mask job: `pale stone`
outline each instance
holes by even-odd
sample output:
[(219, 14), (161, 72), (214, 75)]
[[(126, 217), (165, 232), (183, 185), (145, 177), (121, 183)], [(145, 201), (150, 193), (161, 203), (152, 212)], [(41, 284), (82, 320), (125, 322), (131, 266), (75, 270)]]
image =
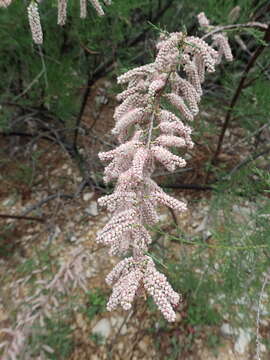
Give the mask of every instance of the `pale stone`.
[(72, 242), (76, 242), (77, 240), (76, 236), (71, 236), (70, 241)]
[(90, 203), (90, 204), (85, 210), (86, 213), (92, 216), (96, 216), (98, 215), (98, 211), (97, 202), (94, 201)]
[(101, 334), (104, 338), (108, 338), (111, 332), (111, 325), (109, 320), (105, 318), (106, 319), (101, 319), (94, 327), (92, 330), (92, 333), (97, 333)]
[(249, 344), (251, 340), (251, 333), (249, 329), (244, 329), (240, 328), (239, 331), (239, 335), (234, 345), (234, 349), (237, 353), (242, 354), (244, 354), (247, 349), (247, 347)]
[(94, 193), (84, 193), (83, 196), (83, 200), (85, 201), (89, 201), (94, 195)]
[(168, 220), (168, 215), (166, 214), (161, 214), (157, 217), (159, 217), (159, 221), (164, 222)]
[(148, 344), (146, 344), (146, 342), (142, 340), (142, 341), (139, 342), (138, 346), (142, 352), (143, 351), (145, 353), (149, 352), (148, 351), (148, 347), (149, 348)]
[(223, 335), (229, 336), (237, 334), (237, 333), (236, 329), (232, 328), (230, 324), (226, 323), (225, 323), (221, 326), (220, 330)]
[(8, 198), (3, 201), (2, 204), (4, 206), (12, 206), (16, 203), (16, 199), (13, 195), (13, 197)]
[(267, 350), (266, 346), (265, 345), (261, 343), (259, 346), (260, 350), (260, 352), (266, 352)]

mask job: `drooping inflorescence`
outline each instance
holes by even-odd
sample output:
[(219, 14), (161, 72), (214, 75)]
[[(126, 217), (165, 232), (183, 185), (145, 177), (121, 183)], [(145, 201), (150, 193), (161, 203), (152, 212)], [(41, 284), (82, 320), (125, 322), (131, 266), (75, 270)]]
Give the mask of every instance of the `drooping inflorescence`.
[[(28, 19), (34, 43), (39, 44), (43, 44), (43, 34), (42, 29), (39, 12), (39, 4), (41, 0), (30, 0), (28, 7), (27, 6)], [(57, 0), (58, 11), (57, 20), (57, 24), (62, 26), (65, 25), (67, 17), (67, 10), (68, 0)], [(101, 5), (100, 0), (89, 0), (92, 6), (96, 11), (99, 16), (103, 16), (105, 14)], [(80, 18), (85, 19), (87, 15), (87, 6), (88, 0), (77, 0), (80, 1)], [(12, 0), (0, 0), (0, 7), (7, 8), (12, 2)], [(111, 5), (111, 0), (103, 0), (105, 5)]]
[[(184, 167), (187, 163), (182, 157), (171, 152), (171, 148), (192, 148), (191, 129), (185, 122), (192, 121), (199, 111), (198, 106), (202, 93), (201, 85), (205, 77), (205, 72), (215, 72), (215, 66), (223, 55), (227, 60), (231, 60), (227, 41), (223, 34), (219, 34), (213, 39), (215, 48), (199, 38), (178, 32), (169, 34), (163, 33), (156, 45), (157, 54), (154, 62), (131, 70), (118, 77), (118, 83), (128, 87), (116, 97), (122, 102), (114, 111), (115, 126), (112, 131), (119, 141), (119, 146), (114, 150), (99, 153), (100, 160), (108, 163), (105, 169), (104, 182), (116, 181), (114, 193), (99, 198), (99, 205), (106, 207), (112, 214), (111, 219), (97, 235), (97, 242), (110, 246), (110, 253), (114, 255), (133, 254), (117, 264), (105, 280), (114, 288), (107, 305), (109, 311), (120, 305), (125, 309), (129, 309), (135, 296), (144, 293), (151, 295), (160, 310), (168, 321), (174, 321), (176, 316), (173, 307), (178, 304), (180, 297), (172, 288), (164, 275), (158, 272), (148, 250), (151, 239), (147, 226), (157, 223), (159, 219), (156, 209), (159, 203), (181, 213), (186, 210), (186, 204), (166, 194), (151, 178), (157, 164), (163, 165), (168, 171), (173, 172), (178, 167)], [(165, 103), (169, 103), (175, 108), (175, 113), (166, 109)], [(201, 25), (209, 25), (205, 18), (201, 17)]]

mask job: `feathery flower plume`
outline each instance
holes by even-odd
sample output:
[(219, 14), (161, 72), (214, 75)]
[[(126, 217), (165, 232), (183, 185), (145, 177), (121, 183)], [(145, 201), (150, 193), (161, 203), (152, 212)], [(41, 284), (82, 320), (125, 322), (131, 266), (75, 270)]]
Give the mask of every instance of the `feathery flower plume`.
[[(152, 259), (147, 253), (151, 237), (145, 226), (159, 222), (156, 209), (159, 203), (180, 213), (186, 211), (186, 204), (166, 194), (151, 178), (158, 162), (172, 172), (178, 167), (186, 166), (186, 160), (171, 152), (170, 148), (192, 148), (191, 128), (183, 123), (187, 120), (193, 120), (199, 111), (198, 107), (202, 93), (201, 84), (204, 80), (205, 72), (213, 72), (220, 56), (215, 49), (199, 38), (178, 32), (170, 34), (162, 34), (156, 46), (157, 54), (154, 62), (131, 70), (118, 77), (118, 84), (127, 84), (127, 88), (116, 97), (122, 103), (116, 107), (114, 115), (115, 123), (112, 133), (118, 137), (119, 145), (115, 150), (99, 153), (100, 160), (106, 162), (104, 181), (116, 181), (114, 193), (99, 198), (99, 205), (104, 206), (112, 213), (111, 221), (97, 234), (97, 242), (110, 246), (110, 253), (124, 255), (131, 251), (132, 255), (115, 266), (106, 279), (107, 283), (113, 287), (112, 294), (107, 305), (107, 310), (114, 310), (119, 304), (124, 309), (130, 309), (135, 296), (146, 294), (152, 296), (159, 309), (168, 321), (175, 321), (176, 315), (174, 309), (181, 297), (172, 289), (164, 275), (158, 272)], [(224, 40), (218, 37), (214, 40), (223, 48), (222, 54), (229, 60), (229, 53)], [(167, 110), (161, 103), (161, 99), (169, 101), (177, 111), (177, 115)], [(200, 20), (201, 26), (209, 27), (208, 18), (201, 16)], [(178, 69), (181, 69), (184, 76), (180, 76)]]
[[(27, 8), (29, 22), (33, 40), (37, 44), (43, 44), (43, 35), (42, 30), (38, 8), (38, 4), (41, 0), (30, 0), (30, 4)], [(58, 6), (57, 24), (63, 26), (65, 25), (67, 17), (67, 0), (57, 0)], [(105, 15), (99, 0), (89, 0), (99, 16)], [(80, 0), (80, 18), (84, 19), (87, 15), (87, 0)], [(0, 7), (7, 7), (11, 4), (12, 0), (0, 0)], [(112, 1), (108, 0), (104, 0), (105, 5), (110, 5)]]
[(6, 8), (11, 4), (12, 0), (0, 0), (0, 7)]
[[(225, 33), (220, 32), (212, 35), (211, 37), (213, 41), (212, 46), (216, 46), (218, 49), (218, 58), (216, 62), (218, 64), (219, 64), (223, 56), (224, 56), (227, 61), (231, 61), (233, 60), (233, 56), (228, 41), (227, 37)], [(206, 33), (210, 31), (215, 29), (216, 27), (211, 25), (204, 12), (201, 12), (201, 13), (197, 15), (197, 18), (201, 27)], [(240, 8), (241, 7), (237, 6), (233, 9), (233, 11), (235, 10), (239, 15)]]
[(80, 18), (85, 19), (87, 16), (87, 0), (80, 0)]
[(58, 17), (57, 24), (62, 26), (65, 25), (66, 21), (67, 13), (67, 0), (58, 0)]
[(40, 19), (37, 3), (35, 1), (31, 1), (27, 9), (28, 13), (28, 18), (33, 40), (36, 44), (42, 44), (43, 40), (43, 36)]
[(98, 15), (100, 16), (104, 16), (105, 14), (101, 6), (99, 1), (97, 0), (90, 0), (90, 1), (92, 5), (95, 9)]

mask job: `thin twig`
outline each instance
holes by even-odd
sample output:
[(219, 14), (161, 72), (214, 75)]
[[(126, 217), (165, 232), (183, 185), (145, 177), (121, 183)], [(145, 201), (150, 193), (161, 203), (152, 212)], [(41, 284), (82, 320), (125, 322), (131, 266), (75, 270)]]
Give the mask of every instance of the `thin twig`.
[(158, 184), (163, 188), (181, 189), (188, 190), (198, 190), (203, 191), (214, 190), (214, 189), (211, 185), (207, 185), (191, 184)]
[[(253, 54), (248, 48), (244, 41), (242, 39), (239, 35), (235, 35), (234, 37), (235, 41), (239, 44), (242, 50), (244, 51), (251, 57)], [(266, 64), (268, 65), (264, 67), (258, 60), (256, 63), (261, 70), (261, 73), (264, 73), (267, 79), (270, 80), (270, 76), (267, 70), (269, 69), (269, 64)], [(255, 80), (257, 80), (257, 79), (261, 74), (259, 76), (249, 82), (246, 86), (248, 85)]]
[(16, 131), (13, 131), (9, 132), (0, 132), (0, 136), (7, 137), (13, 136), (26, 137), (37, 138), (44, 139), (51, 142), (55, 142), (55, 139), (51, 138), (50, 137), (38, 134), (25, 133)]
[(119, 336), (121, 333), (121, 331), (124, 326), (130, 319), (134, 313), (134, 312), (133, 308), (129, 313), (127, 313), (124, 319), (118, 329), (117, 332), (111, 342), (108, 348), (109, 353), (111, 353), (113, 346), (113, 345), (117, 343), (117, 340)]
[(247, 140), (253, 137), (257, 134), (261, 132), (264, 129), (270, 126), (270, 121), (267, 122), (267, 123), (263, 125), (247, 136), (245, 138), (241, 139), (234, 144), (230, 144), (229, 146), (230, 150), (234, 149), (236, 147)]
[[(225, 133), (229, 125), (232, 116), (233, 110), (241, 94), (245, 84), (245, 82), (249, 72), (252, 68), (256, 62), (258, 57), (259, 57), (266, 47), (266, 46), (262, 44), (257, 48), (253, 55), (250, 59), (240, 79), (240, 80), (230, 104), (225, 118), (219, 138), (217, 147), (215, 152), (212, 158), (211, 163), (212, 165), (215, 164), (220, 153)], [(270, 41), (270, 25), (269, 25), (263, 40), (267, 43)], [(206, 181), (206, 183), (209, 176), (210, 172), (208, 172)]]
[(25, 89), (25, 90), (14, 98), (13, 97), (13, 101), (16, 101), (17, 100), (27, 93), (32, 87), (37, 81), (38, 83), (39, 78), (44, 74), (45, 70), (43, 69), (42, 69), (39, 74), (35, 77)]
[(37, 217), (30, 217), (18, 215), (14, 215), (0, 214), (0, 218), (4, 218), (8, 219), (8, 218), (12, 219), (25, 220), (31, 220), (40, 222), (44, 223), (45, 221), (44, 219)]
[(263, 30), (263, 31), (267, 30), (268, 26), (267, 24), (259, 22), (247, 22), (249, 23), (241, 24), (234, 24), (230, 25), (220, 26), (215, 27), (215, 29), (209, 32), (202, 37), (203, 40), (210, 36), (214, 35), (216, 33), (228, 30), (242, 28), (258, 28)]
[(42, 66), (42, 70), (44, 70), (44, 76), (46, 90), (49, 87), (47, 73), (46, 63), (45, 63), (43, 51), (41, 46), (39, 44), (38, 46), (39, 53), (41, 60)]
[(165, 172), (158, 172), (153, 174), (152, 177), (152, 178), (155, 177), (166, 176), (173, 175), (181, 173), (193, 171), (195, 169), (193, 168), (181, 168), (183, 169), (179, 169), (172, 172), (167, 171)]
[(57, 198), (72, 199), (74, 198), (74, 195), (71, 195), (58, 193), (49, 196), (44, 199), (26, 209), (22, 214), (22, 216), (24, 216), (37, 209), (41, 207), (48, 202)]
[(260, 315), (262, 302), (263, 296), (264, 291), (268, 281), (269, 281), (270, 277), (270, 275), (268, 272), (265, 276), (260, 293), (259, 298), (257, 311), (256, 324), (256, 360), (261, 360), (260, 353), (261, 349), (260, 336)]
[(243, 167), (245, 166), (252, 161), (253, 161), (260, 157), (269, 153), (270, 153), (270, 147), (269, 147), (264, 150), (258, 153), (252, 154), (251, 154), (247, 157), (241, 162), (238, 164), (229, 172), (228, 177), (232, 176), (235, 172), (239, 170)]

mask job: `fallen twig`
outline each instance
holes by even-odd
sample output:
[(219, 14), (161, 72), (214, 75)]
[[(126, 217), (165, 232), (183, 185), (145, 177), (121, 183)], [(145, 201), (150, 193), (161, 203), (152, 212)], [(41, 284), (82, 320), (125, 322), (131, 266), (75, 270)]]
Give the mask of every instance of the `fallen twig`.
[(8, 218), (12, 219), (23, 220), (31, 220), (40, 222), (44, 223), (45, 221), (44, 219), (37, 217), (30, 217), (18, 215), (1, 214), (0, 213), (0, 218), (4, 218), (8, 219)]

